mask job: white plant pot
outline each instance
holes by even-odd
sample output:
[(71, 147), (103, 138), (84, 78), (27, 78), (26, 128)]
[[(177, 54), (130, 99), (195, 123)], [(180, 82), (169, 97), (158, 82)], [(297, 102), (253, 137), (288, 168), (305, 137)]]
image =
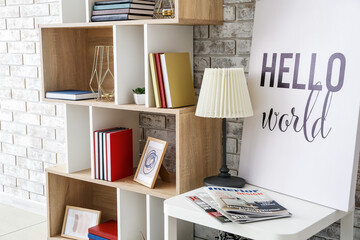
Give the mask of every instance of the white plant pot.
[(144, 105), (145, 103), (145, 94), (135, 94), (134, 92), (133, 97), (134, 95), (134, 100), (137, 105)]

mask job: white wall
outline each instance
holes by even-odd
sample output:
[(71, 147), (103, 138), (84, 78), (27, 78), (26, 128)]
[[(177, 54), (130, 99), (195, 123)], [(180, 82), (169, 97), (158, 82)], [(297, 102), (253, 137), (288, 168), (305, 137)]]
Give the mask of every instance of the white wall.
[[(64, 142), (64, 106), (42, 103), (40, 101), (41, 80), (40, 75), (40, 53), (38, 24), (59, 23), (59, 0), (0, 0), (0, 194), (0, 201), (10, 203), (5, 195), (15, 196), (21, 199), (30, 200), (45, 205), (45, 177), (44, 168), (63, 162)], [(14, 198), (13, 203), (18, 202), (19, 199)]]

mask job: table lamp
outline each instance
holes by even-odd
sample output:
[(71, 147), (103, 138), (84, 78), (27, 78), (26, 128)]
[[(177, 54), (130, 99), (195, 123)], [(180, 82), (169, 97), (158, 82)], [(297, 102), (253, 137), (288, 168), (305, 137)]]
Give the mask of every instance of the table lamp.
[(200, 117), (215, 118), (222, 118), (222, 166), (218, 175), (205, 178), (203, 183), (207, 186), (242, 187), (245, 185), (245, 180), (242, 178), (229, 175), (229, 170), (226, 163), (226, 118), (242, 118), (252, 116), (253, 112), (244, 72), (242, 68), (220, 68), (216, 69), (206, 68), (204, 74), (201, 88), (195, 115)]

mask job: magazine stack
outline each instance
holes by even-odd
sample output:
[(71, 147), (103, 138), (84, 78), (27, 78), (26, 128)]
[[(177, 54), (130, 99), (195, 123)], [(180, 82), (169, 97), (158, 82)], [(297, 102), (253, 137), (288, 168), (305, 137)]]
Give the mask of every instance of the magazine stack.
[(263, 191), (255, 188), (232, 188), (212, 186), (208, 187), (204, 187), (203, 191), (197, 192), (196, 196), (187, 196), (188, 199), (200, 207), (211, 216), (223, 223), (231, 222), (240, 223), (247, 223), (272, 219), (288, 217), (292, 216), (289, 211), (274, 200), (269, 198)]

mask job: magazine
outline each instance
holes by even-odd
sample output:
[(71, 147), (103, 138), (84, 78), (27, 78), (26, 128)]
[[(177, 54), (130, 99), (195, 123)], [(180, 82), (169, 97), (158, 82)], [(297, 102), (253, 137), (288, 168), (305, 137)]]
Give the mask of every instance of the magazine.
[(204, 187), (205, 191), (214, 202), (210, 204), (211, 200), (203, 196), (202, 200), (206, 202), (234, 222), (245, 223), (265, 220), (292, 216), (286, 209), (274, 200), (269, 198), (263, 191), (255, 188), (236, 188), (218, 187), (212, 186), (214, 187)]
[(186, 196), (187, 199), (194, 203), (210, 215), (222, 223), (232, 222), (231, 221), (231, 220), (226, 217), (219, 212), (201, 199), (199, 197), (195, 196)]

